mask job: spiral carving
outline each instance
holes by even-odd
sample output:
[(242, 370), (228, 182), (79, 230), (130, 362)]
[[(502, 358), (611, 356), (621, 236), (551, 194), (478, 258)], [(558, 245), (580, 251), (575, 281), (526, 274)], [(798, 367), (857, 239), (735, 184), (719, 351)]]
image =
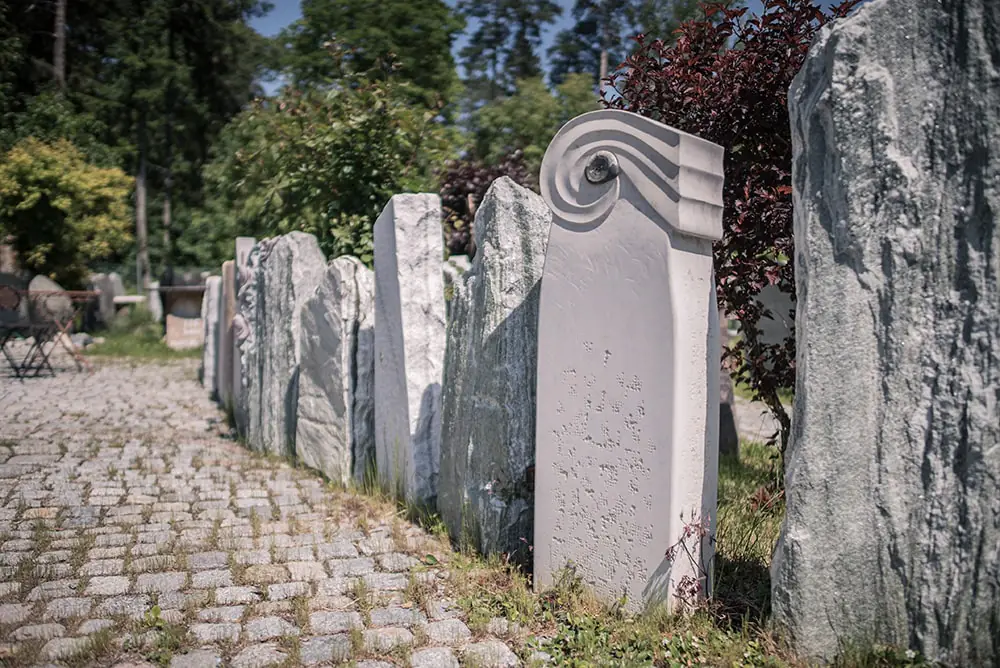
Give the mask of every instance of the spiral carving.
[[(717, 145), (633, 113), (617, 110), (603, 110), (583, 114), (564, 125), (549, 144), (543, 159), (540, 176), (541, 193), (555, 216), (571, 226), (595, 227), (606, 218), (620, 198), (627, 180), (629, 196), (636, 196), (673, 228), (694, 236), (713, 239), (721, 238), (723, 169), (723, 148)], [(596, 183), (586, 178), (587, 168), (599, 153), (614, 155), (618, 165), (617, 176)]]

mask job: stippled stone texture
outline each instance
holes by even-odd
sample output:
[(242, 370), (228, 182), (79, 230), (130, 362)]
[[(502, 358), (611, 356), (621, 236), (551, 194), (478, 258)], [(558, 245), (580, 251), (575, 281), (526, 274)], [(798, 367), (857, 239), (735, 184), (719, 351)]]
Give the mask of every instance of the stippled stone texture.
[(794, 647), (806, 657), (831, 659), (842, 642), (872, 642), (906, 646), (951, 666), (1000, 665), (1000, 426), (997, 397), (1000, 392), (1000, 226), (1000, 57), (997, 50), (1000, 4), (987, 0), (876, 0), (819, 34), (789, 94), (792, 127), (797, 289), (797, 383), (786, 477), (787, 516), (772, 568), (773, 620), (787, 631)]

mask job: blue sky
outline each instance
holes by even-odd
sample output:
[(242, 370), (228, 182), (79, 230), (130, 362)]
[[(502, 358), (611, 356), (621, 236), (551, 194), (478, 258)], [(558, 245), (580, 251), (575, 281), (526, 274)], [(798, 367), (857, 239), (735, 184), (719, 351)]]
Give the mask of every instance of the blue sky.
[[(267, 16), (254, 20), (251, 24), (257, 31), (266, 36), (272, 36), (276, 34), (284, 27), (301, 17), (300, 0), (272, 0), (274, 8)], [(573, 0), (556, 0), (563, 8), (563, 13), (554, 23), (549, 25), (543, 36), (540, 56), (543, 62), (543, 68), (547, 70), (547, 63), (546, 52), (551, 44), (555, 34), (573, 25), (572, 11)], [(456, 41), (452, 52), (456, 55), (467, 42), (467, 35), (463, 34)], [(751, 12), (759, 12), (761, 8), (760, 0), (748, 0), (747, 4)], [(824, 8), (837, 4), (837, 0), (818, 0)], [(275, 84), (265, 86), (269, 93), (279, 84)], [(451, 6), (455, 5), (454, 0), (444, 0)]]

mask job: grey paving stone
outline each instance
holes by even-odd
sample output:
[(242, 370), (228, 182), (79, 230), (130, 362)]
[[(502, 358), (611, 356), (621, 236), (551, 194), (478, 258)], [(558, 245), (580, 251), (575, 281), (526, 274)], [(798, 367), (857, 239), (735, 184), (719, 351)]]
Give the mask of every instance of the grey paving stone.
[(408, 555), (393, 552), (376, 556), (376, 561), (381, 569), (388, 572), (396, 573), (407, 572), (413, 567), (420, 563), (418, 560)]
[(363, 622), (360, 614), (356, 612), (328, 611), (319, 611), (311, 614), (309, 627), (312, 633), (324, 635), (342, 633), (355, 628), (359, 629), (363, 627)]
[(261, 595), (259, 589), (254, 586), (235, 586), (216, 589), (215, 594), (215, 602), (219, 605), (230, 605), (255, 603), (261, 599)]
[(409, 628), (415, 625), (427, 624), (427, 619), (424, 613), (414, 608), (404, 608), (396, 606), (391, 607), (381, 608), (374, 609), (370, 611), (370, 618), (371, 626), (376, 627), (402, 627)]
[(130, 584), (129, 578), (125, 576), (100, 576), (91, 578), (90, 579), (84, 594), (88, 596), (115, 596), (124, 594), (128, 592)]
[(465, 623), (458, 619), (446, 619), (429, 623), (423, 628), (431, 644), (450, 645), (457, 645), (471, 639), (472, 635), (470, 630)]
[(242, 577), (242, 581), (257, 584), (268, 584), (285, 582), (289, 580), (289, 574), (287, 569), (284, 565), (258, 564), (247, 567), (243, 573)]
[(519, 659), (509, 647), (501, 641), (493, 639), (467, 645), (461, 650), (464, 662), (471, 663), (479, 668), (513, 668), (520, 665)]
[(350, 541), (337, 541), (335, 542), (318, 544), (315, 549), (317, 558), (322, 560), (337, 559), (346, 559), (358, 557), (359, 553), (356, 547)]
[(176, 561), (173, 555), (154, 554), (154, 555), (135, 558), (129, 563), (129, 571), (133, 573), (148, 573), (168, 571), (174, 567)]
[(58, 620), (81, 617), (89, 613), (93, 605), (92, 599), (84, 597), (71, 597), (51, 600), (46, 606), (43, 615), (43, 619), (48, 620)]
[(31, 615), (34, 606), (25, 604), (15, 603), (9, 604), (0, 604), (0, 625), (10, 625), (19, 624), (27, 620)]
[(373, 629), (364, 631), (363, 638), (363, 645), (367, 652), (384, 653), (390, 652), (399, 647), (410, 646), (414, 643), (414, 636), (409, 630), (401, 628), (382, 628), (380, 629)]
[(300, 646), (299, 657), (302, 664), (306, 666), (327, 663), (342, 663), (350, 660), (352, 648), (349, 634), (339, 634), (330, 636), (318, 636), (305, 639), (301, 641)]
[(410, 664), (411, 668), (459, 668), (459, 663), (454, 653), (451, 649), (442, 647), (435, 647), (433, 648), (425, 648), (412, 652), (410, 659)]
[(404, 574), (382, 573), (370, 573), (362, 576), (368, 587), (377, 591), (398, 591), (406, 589), (409, 584), (409, 577)]
[(98, 604), (94, 611), (97, 615), (114, 617), (122, 616), (134, 619), (141, 618), (150, 607), (150, 600), (148, 595), (143, 594), (141, 595), (123, 596), (108, 598)]
[(101, 630), (115, 626), (115, 621), (108, 619), (92, 619), (82, 622), (77, 630), (76, 635), (88, 635), (99, 632)]
[(299, 562), (290, 562), (286, 564), (292, 581), (314, 581), (327, 579), (327, 573), (323, 567), (322, 563), (314, 561), (303, 561)]
[(375, 569), (375, 564), (373, 559), (365, 557), (361, 558), (338, 560), (329, 560), (327, 564), (331, 577), (359, 576), (367, 574), (373, 573)]
[(28, 601), (50, 600), (58, 598), (72, 597), (78, 595), (78, 589), (79, 579), (74, 578), (72, 579), (58, 580), (43, 583), (33, 588), (29, 593), (27, 597)]
[(79, 574), (83, 576), (98, 576), (119, 575), (123, 572), (124, 566), (124, 559), (103, 559), (87, 562), (81, 567)]
[(45, 640), (62, 637), (66, 634), (66, 628), (61, 624), (53, 623), (23, 626), (17, 629), (11, 634), (11, 638), (16, 641), (37, 640)]
[(232, 663), (233, 668), (264, 668), (283, 663), (287, 658), (287, 654), (283, 652), (274, 644), (251, 645), (242, 650), (233, 658)]
[(48, 641), (43, 647), (41, 651), (42, 658), (52, 660), (67, 659), (75, 656), (86, 650), (89, 646), (89, 640), (86, 638), (56, 638)]
[(141, 574), (137, 576), (135, 590), (139, 593), (147, 593), (152, 592), (163, 593), (167, 593), (179, 591), (185, 584), (187, 579), (187, 573), (183, 572), (169, 572), (167, 573), (151, 573)]
[(198, 620), (206, 622), (237, 622), (241, 620), (246, 606), (240, 605), (235, 606), (228, 606), (214, 607), (201, 610), (198, 613)]
[(216, 668), (222, 664), (222, 657), (219, 653), (209, 650), (200, 649), (189, 651), (186, 653), (173, 656), (170, 661), (169, 668)]
[(203, 643), (236, 642), (239, 638), (241, 630), (240, 624), (236, 623), (197, 623), (190, 626), (190, 633), (195, 637), (198, 642)]
[(280, 617), (272, 616), (253, 619), (248, 621), (244, 625), (244, 640), (252, 642), (256, 642), (290, 636), (295, 636), (299, 635), (299, 629), (295, 626)]
[(208, 570), (193, 573), (191, 577), (191, 587), (198, 589), (224, 587), (233, 586), (232, 573), (227, 569), (222, 569), (218, 570)]
[(310, 584), (305, 582), (289, 582), (269, 585), (267, 589), (269, 600), (274, 601), (283, 600), (300, 596), (308, 596), (310, 592)]
[(188, 566), (194, 571), (224, 568), (228, 566), (228, 557), (227, 553), (219, 551), (214, 551), (210, 552), (204, 552), (192, 554), (188, 556)]

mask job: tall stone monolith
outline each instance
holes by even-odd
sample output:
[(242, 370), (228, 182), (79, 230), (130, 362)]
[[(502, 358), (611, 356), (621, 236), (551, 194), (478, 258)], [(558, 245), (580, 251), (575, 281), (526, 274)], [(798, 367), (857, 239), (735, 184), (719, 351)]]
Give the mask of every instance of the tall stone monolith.
[(217, 276), (211, 276), (206, 279), (202, 300), (201, 317), (204, 333), (202, 352), (202, 380), (203, 386), (210, 396), (216, 397), (218, 389), (217, 376), (217, 366), (218, 350), (220, 338), (219, 333), (220, 326), (219, 309), (221, 298), (221, 278)]
[(720, 339), (712, 264), (712, 242), (722, 235), (723, 148), (636, 114), (609, 109), (584, 114), (566, 124), (548, 146), (541, 169), (541, 192), (553, 213), (541, 287), (539, 313), (535, 491), (534, 574), (536, 588), (551, 585), (557, 573), (569, 565), (604, 599), (615, 602), (625, 595), (629, 610), (697, 598), (707, 590), (717, 487)]
[(436, 494), (441, 430), (440, 400), (445, 344), (445, 298), (441, 264), (444, 252), (439, 196), (430, 194), (394, 195), (377, 220), (374, 229), (375, 307), (375, 379), (376, 461), (380, 482), (394, 493), (414, 502), (433, 503)]
[(231, 259), (222, 264), (221, 289), (221, 296), (219, 302), (219, 342), (216, 366), (216, 372), (218, 391), (218, 400), (223, 409), (229, 412), (232, 408), (233, 382), (233, 320), (236, 308), (236, 294), (235, 263)]
[(302, 462), (322, 472), (331, 480), (344, 484), (354, 481), (363, 482), (368, 467), (374, 464), (374, 274), (358, 259), (347, 255), (331, 260), (314, 295), (307, 300), (301, 311), (301, 345), (296, 442), (296, 455)]
[(1000, 283), (1000, 75), (997, 45), (1000, 4), (989, 0), (875, 0), (819, 34), (790, 90), (795, 218), (797, 378), (791, 440), (786, 460), (787, 515), (772, 567), (773, 620), (803, 657), (829, 662), (844, 645), (892, 644), (953, 666), (1000, 666)]
[(438, 510), (454, 539), (486, 554), (504, 553), (523, 563), (530, 561), (534, 496), (536, 363), (539, 288), (552, 214), (541, 197), (503, 177), (491, 185), (477, 212), (474, 225), (478, 248), (470, 270), (455, 279), (449, 324), (443, 396), (441, 461)]
[(299, 232), (291, 233), (258, 243), (251, 252), (248, 264), (248, 281), (240, 289), (240, 309), (246, 323), (247, 334), (241, 342), (243, 384), (246, 392), (246, 443), (252, 449), (282, 456), (293, 455), (296, 431), (301, 313), (301, 307), (314, 292), (324, 274), (326, 262), (314, 235)]
[(243, 304), (252, 298), (251, 294), (242, 296), (243, 286), (249, 282), (253, 271), (250, 266), (250, 255), (257, 241), (251, 237), (236, 237), (235, 242), (235, 265), (234, 269), (236, 296), (236, 304), (233, 320), (233, 409), (237, 432), (245, 439), (249, 419), (247, 412), (247, 391), (242, 366), (242, 344), (250, 335), (250, 327), (246, 317), (252, 313), (252, 308)]

